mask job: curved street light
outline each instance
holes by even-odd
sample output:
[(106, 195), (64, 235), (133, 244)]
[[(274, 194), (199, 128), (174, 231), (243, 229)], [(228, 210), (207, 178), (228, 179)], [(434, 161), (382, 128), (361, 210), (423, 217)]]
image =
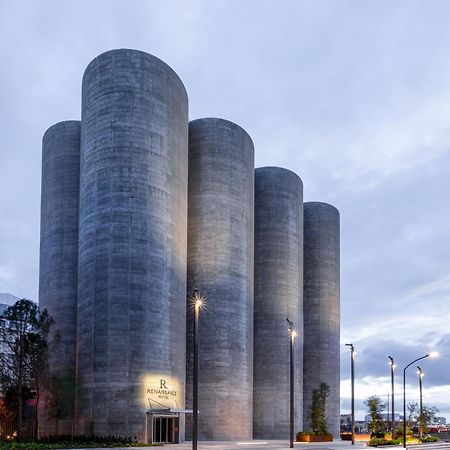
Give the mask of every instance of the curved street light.
[(411, 362), (404, 368), (403, 373), (403, 447), (406, 448), (406, 371), (412, 364), (428, 357), (434, 357), (438, 356), (438, 352), (432, 352), (416, 359)]

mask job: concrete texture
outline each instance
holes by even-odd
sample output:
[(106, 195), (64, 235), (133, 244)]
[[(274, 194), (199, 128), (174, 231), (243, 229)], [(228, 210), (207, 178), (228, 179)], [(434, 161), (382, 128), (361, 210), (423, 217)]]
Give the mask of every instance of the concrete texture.
[(77, 433), (101, 435), (116, 434), (145, 439), (146, 415), (149, 405), (146, 393), (148, 379), (163, 377), (177, 387), (177, 407), (184, 408), (185, 353), (187, 209), (188, 101), (184, 86), (174, 71), (162, 61), (141, 51), (122, 49), (103, 53), (88, 65), (83, 77), (82, 96), (79, 274), (78, 295), (77, 416)]
[(304, 382), (304, 429), (310, 429), (309, 418), (313, 390), (319, 387), (321, 382), (327, 383), (330, 388), (330, 394), (327, 400), (326, 412), (329, 430), (335, 437), (339, 437), (340, 415), (340, 261), (340, 228), (339, 213), (337, 209), (329, 204), (317, 202), (304, 203)]
[[(208, 118), (191, 121), (189, 125), (188, 274), (188, 296), (195, 287), (206, 297), (206, 306), (200, 315), (199, 396), (199, 440), (213, 440), (248, 439), (252, 437), (253, 334), (253, 260), (254, 186), (254, 148), (251, 138), (240, 126), (222, 119)], [(192, 408), (192, 309), (188, 307), (187, 354), (187, 406)]]
[(289, 411), (290, 385), (289, 369), (290, 365), (288, 324), (286, 318), (294, 322), (294, 327), (299, 336), (295, 339), (294, 356), (294, 392), (295, 432), (302, 431), (303, 361), (303, 223), (303, 187), (301, 179), (294, 173), (286, 169), (275, 167), (263, 167), (255, 170), (255, 238), (254, 325), (254, 398), (253, 413), (254, 439), (277, 439), (288, 438), (290, 419)]
[[(75, 373), (76, 325), (77, 300), (78, 223), (79, 201), (80, 121), (64, 121), (56, 124), (49, 128), (44, 135), (42, 143), (42, 177), (39, 294), (39, 304), (41, 308), (46, 308), (55, 322), (52, 328), (51, 337), (55, 346), (50, 359), (50, 374), (63, 378), (73, 386)], [(55, 420), (48, 417), (45, 411), (40, 410), (40, 434), (53, 433)], [(69, 408), (67, 416), (60, 421), (59, 431), (65, 435), (71, 432), (73, 408)], [(41, 393), (42, 397), (40, 404), (45, 405), (46, 393)]]

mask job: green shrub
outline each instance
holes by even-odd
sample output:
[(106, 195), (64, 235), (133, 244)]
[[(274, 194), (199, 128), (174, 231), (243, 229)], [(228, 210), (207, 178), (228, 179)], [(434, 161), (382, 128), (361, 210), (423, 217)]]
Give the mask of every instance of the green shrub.
[(297, 433), (297, 437), (302, 436), (313, 435), (314, 433), (310, 431), (302, 431)]
[(328, 432), (322, 432), (306, 431), (302, 431), (297, 433), (297, 437), (302, 436), (327, 436), (331, 434)]
[(138, 443), (136, 439), (126, 438), (119, 436), (95, 436), (91, 437), (81, 436), (75, 436), (73, 442), (70, 436), (60, 436), (58, 437), (44, 437), (38, 442), (0, 442), (0, 450), (40, 450), (63, 449), (83, 449), (88, 448), (141, 447), (161, 444), (154, 444)]
[(375, 446), (390, 445), (399, 445), (401, 444), (401, 440), (399, 439), (391, 440), (387, 440), (383, 438), (371, 438), (367, 444), (367, 445), (377, 447)]
[(439, 440), (436, 436), (432, 436), (429, 435), (425, 436), (421, 439), (421, 442), (425, 443), (430, 442), (437, 442)]
[[(396, 429), (396, 436), (403, 436), (403, 427), (400, 427)], [(408, 427), (406, 427), (406, 435), (411, 435), (413, 434), (411, 429)]]
[(370, 437), (372, 438), (385, 439), (385, 433), (383, 432), (378, 431), (378, 432), (371, 433)]

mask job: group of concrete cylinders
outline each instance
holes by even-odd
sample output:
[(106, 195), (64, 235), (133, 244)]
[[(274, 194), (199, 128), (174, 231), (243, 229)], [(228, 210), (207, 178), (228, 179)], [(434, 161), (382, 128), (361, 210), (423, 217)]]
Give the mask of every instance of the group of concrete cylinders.
[[(336, 209), (324, 203), (307, 203), (303, 209), (303, 186), (299, 177), (286, 169), (267, 167), (254, 170), (254, 148), (251, 138), (241, 127), (224, 119), (211, 118), (188, 121), (188, 100), (185, 88), (173, 69), (157, 58), (141, 51), (122, 49), (104, 53), (89, 63), (82, 81), (82, 120), (57, 123), (43, 137), (40, 278), (39, 302), (55, 320), (54, 334), (60, 343), (51, 362), (51, 373), (72, 377), (76, 383), (75, 407), (67, 415), (76, 434), (134, 436), (144, 441), (147, 405), (142, 404), (142, 379), (154, 373), (177, 380), (182, 392), (179, 409), (192, 408), (192, 310), (189, 297), (195, 287), (206, 299), (200, 318), (199, 391), (199, 439), (220, 440), (287, 437), (289, 427), (289, 340), (286, 317), (293, 321), (298, 335), (295, 345), (295, 430), (301, 430), (310, 405), (310, 393), (323, 381), (330, 385), (329, 416), (339, 420), (339, 216)], [(184, 434), (184, 422), (180, 420), (180, 436)]]

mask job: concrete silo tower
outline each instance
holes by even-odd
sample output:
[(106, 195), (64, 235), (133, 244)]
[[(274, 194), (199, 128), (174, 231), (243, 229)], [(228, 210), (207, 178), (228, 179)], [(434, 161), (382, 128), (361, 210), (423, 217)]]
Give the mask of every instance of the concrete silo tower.
[(291, 320), (298, 335), (295, 340), (294, 355), (294, 413), (294, 432), (302, 430), (303, 360), (302, 349), (303, 322), (302, 305), (303, 291), (303, 189), (302, 181), (294, 172), (278, 167), (263, 167), (255, 170), (255, 241), (254, 356), (254, 438), (259, 439), (285, 439), (289, 436), (290, 366), (288, 325), (285, 318)]
[[(188, 102), (186, 91), (177, 74), (166, 64), (152, 55), (137, 50), (121, 49), (102, 53), (89, 64), (84, 74), (82, 86), (82, 104), (78, 306), (77, 403), (77, 433), (100, 435), (116, 434), (137, 437), (141, 440), (173, 441), (184, 435), (184, 418), (171, 413), (184, 408), (187, 208)], [(168, 418), (155, 413), (166, 411)]]
[[(199, 368), (199, 439), (212, 440), (251, 439), (252, 435), (253, 298), (254, 148), (251, 138), (240, 126), (226, 120), (214, 118), (193, 120), (189, 125), (189, 190), (188, 215), (188, 296), (195, 287), (206, 299), (206, 306), (200, 315), (199, 337), (200, 341)], [(187, 405), (191, 408), (192, 372), (192, 312), (188, 308), (187, 357)]]
[[(53, 319), (52, 336), (55, 347), (50, 359), (50, 373), (63, 383), (67, 382), (69, 386), (74, 384), (75, 370), (77, 291), (78, 267), (78, 238), (80, 135), (80, 121), (64, 121), (56, 124), (49, 128), (44, 135), (42, 145), (41, 228), (40, 245), (39, 302), (40, 308), (46, 308)], [(46, 435), (54, 432), (54, 419), (50, 419), (42, 410), (40, 416), (40, 433)], [(67, 416), (59, 421), (59, 431), (63, 434), (70, 434), (72, 429), (73, 410), (69, 410)], [(73, 393), (65, 392), (69, 397), (64, 400), (68, 403), (73, 403)], [(40, 401), (43, 406), (47, 401)]]
[(321, 382), (325, 382), (330, 388), (330, 393), (327, 399), (326, 413), (328, 425), (328, 429), (335, 437), (339, 437), (340, 419), (340, 265), (340, 222), (338, 209), (328, 204), (317, 202), (309, 202), (304, 204), (304, 429), (310, 428), (309, 420), (313, 390), (318, 388)]

